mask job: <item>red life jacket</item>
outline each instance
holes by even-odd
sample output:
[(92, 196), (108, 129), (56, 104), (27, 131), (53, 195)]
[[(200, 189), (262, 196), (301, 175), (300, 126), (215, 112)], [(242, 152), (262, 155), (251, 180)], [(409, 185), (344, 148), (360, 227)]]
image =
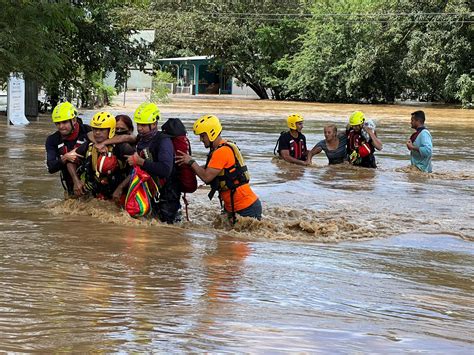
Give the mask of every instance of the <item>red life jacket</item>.
[(288, 134), (290, 135), (289, 146), (289, 155), (294, 158), (300, 160), (306, 160), (307, 154), (307, 148), (304, 140), (302, 137), (297, 141), (294, 139), (288, 131), (282, 131), (279, 138), (277, 141), (274, 149), (274, 154), (276, 154), (275, 152), (278, 151), (278, 153), (281, 157), (280, 140), (284, 134)]
[[(162, 131), (170, 137), (173, 144), (175, 156), (177, 155), (178, 150), (192, 156), (191, 144), (186, 134), (185, 126), (179, 118), (169, 118), (162, 126)], [(179, 165), (175, 165), (177, 176), (180, 186), (181, 192), (188, 193), (192, 193), (196, 191), (197, 187), (197, 181), (196, 174), (192, 168), (188, 164)]]
[(410, 137), (411, 142), (414, 143), (419, 134), (425, 129), (427, 129), (424, 126), (422, 127), (417, 128), (416, 132), (413, 133)]
[(302, 139), (300, 139), (297, 143), (293, 138), (290, 142), (290, 155), (296, 159), (300, 160), (304, 160), (306, 155), (306, 146), (302, 143), (304, 143)]
[[(354, 151), (357, 151), (359, 154), (362, 153), (366, 156), (374, 152), (375, 151), (373, 146), (371, 142), (367, 142), (364, 137), (359, 133), (361, 132), (356, 132), (355, 130), (351, 130), (348, 134), (348, 154), (350, 154)], [(363, 146), (362, 150), (360, 148)], [(367, 150), (369, 150), (368, 154)]]

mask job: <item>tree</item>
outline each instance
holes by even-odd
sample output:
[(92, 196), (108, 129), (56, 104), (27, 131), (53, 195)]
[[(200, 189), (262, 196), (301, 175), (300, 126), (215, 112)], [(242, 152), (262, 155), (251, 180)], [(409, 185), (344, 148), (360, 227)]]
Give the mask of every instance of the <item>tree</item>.
[(441, 15), (431, 16), (414, 16), (414, 29), (407, 38), (407, 47), (401, 68), (407, 77), (406, 86), (413, 94), (426, 100), (453, 102), (458, 99), (459, 86), (458, 81), (463, 76), (472, 76), (472, 62), (473, 36), (472, 27), (469, 23), (464, 21), (469, 19), (474, 7), (471, 2), (470, 9), (467, 2), (457, 0), (436, 2), (428, 1), (412, 4), (408, 2), (406, 7), (416, 11), (421, 11), (427, 13), (437, 13)]
[(0, 0), (0, 6), (2, 13), (0, 20), (0, 82), (5, 82), (10, 73), (23, 73), (26, 77), (43, 82), (57, 75), (67, 58), (65, 53), (56, 50), (57, 44), (63, 36), (70, 36), (76, 29), (71, 19), (76, 14), (76, 10), (67, 4), (59, 3), (28, 1), (16, 1)]
[(131, 37), (136, 31), (130, 26), (117, 26), (114, 11), (123, 4), (115, 1), (76, 1), (72, 2), (58, 1), (12, 1), (0, 0), (3, 14), (0, 24), (0, 81), (5, 81), (11, 72), (18, 72), (46, 87), (48, 92), (54, 96), (66, 96), (69, 100), (78, 91), (84, 104), (94, 104), (96, 94), (106, 72), (115, 70), (117, 86), (122, 86), (126, 79), (128, 67), (133, 66), (143, 70), (148, 58), (149, 48), (145, 43)]
[[(305, 2), (285, 2), (274, 0), (255, 2), (238, 1), (234, 2), (217, 2), (213, 0), (205, 0), (198, 2), (181, 2), (153, 1), (143, 2), (133, 8), (135, 25), (156, 30), (154, 49), (156, 58), (174, 56), (205, 55), (212, 56), (218, 66), (222, 66), (225, 72), (252, 88), (262, 98), (268, 98), (268, 91), (274, 98), (284, 98), (284, 80), (288, 74), (286, 68), (279, 63), (299, 50), (298, 35), (304, 31), (304, 22), (299, 21), (297, 15), (305, 11)], [(130, 8), (123, 11), (131, 13)], [(148, 21), (143, 19), (153, 19)]]
[(451, 102), (470, 91), (466, 76), (472, 76), (471, 54), (472, 50), (472, 28), (470, 22), (473, 5), (460, 0), (443, 1), (423, 0), (415, 2), (407, 0), (391, 1), (378, 1), (374, 0), (334, 2), (318, 0), (312, 9), (314, 17), (308, 24), (308, 30), (302, 35), (303, 47), (287, 63), (290, 73), (286, 83), (290, 97), (297, 99), (337, 102), (392, 102), (397, 98), (419, 98), (438, 101), (442, 100)]

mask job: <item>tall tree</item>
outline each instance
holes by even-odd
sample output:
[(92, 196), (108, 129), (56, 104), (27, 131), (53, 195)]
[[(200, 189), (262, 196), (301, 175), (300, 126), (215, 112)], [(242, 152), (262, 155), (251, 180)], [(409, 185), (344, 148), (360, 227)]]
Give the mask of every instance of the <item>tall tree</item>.
[(77, 30), (71, 19), (77, 14), (76, 9), (72, 8), (69, 4), (48, 2), (0, 0), (0, 7), (2, 15), (0, 17), (0, 82), (5, 82), (10, 73), (21, 73), (30, 78), (42, 82), (57, 75), (67, 59), (66, 53), (56, 51), (57, 43), (65, 36), (70, 36)]
[(296, 99), (339, 102), (392, 102), (397, 98), (407, 97), (449, 101), (467, 97), (472, 90), (472, 4), (461, 0), (422, 0), (415, 2), (407, 0), (392, 1), (369, 0), (359, 1), (352, 0), (336, 2), (317, 0), (312, 10), (314, 16), (308, 27), (308, 31), (302, 35), (303, 47), (288, 63), (290, 74), (286, 82), (289, 94)]
[(0, 22), (0, 81), (5, 81), (11, 72), (19, 72), (47, 87), (49, 92), (55, 95), (61, 94), (68, 96), (74, 91), (79, 91), (84, 101), (88, 103), (95, 84), (100, 83), (105, 72), (116, 70), (117, 85), (122, 85), (126, 79), (127, 67), (132, 66), (143, 69), (149, 54), (149, 48), (145, 43), (131, 37), (136, 31), (129, 25), (116, 26), (115, 10), (119, 7), (124, 6), (123, 2), (86, 0), (66, 1), (16, 1), (0, 0), (2, 15)]
[(268, 98), (268, 92), (274, 98), (284, 98), (284, 81), (288, 73), (286, 67), (280, 65), (280, 61), (297, 52), (299, 48), (298, 36), (304, 31), (304, 22), (298, 16), (306, 11), (305, 1), (285, 2), (274, 0), (268, 0), (256, 2), (203, 0), (198, 2), (184, 2), (148, 1), (125, 11), (135, 13), (133, 19), (137, 26), (156, 29), (156, 37), (154, 47), (156, 57), (192, 55), (206, 55), (214, 57), (217, 64), (222, 66), (226, 72), (252, 88), (262, 98)]

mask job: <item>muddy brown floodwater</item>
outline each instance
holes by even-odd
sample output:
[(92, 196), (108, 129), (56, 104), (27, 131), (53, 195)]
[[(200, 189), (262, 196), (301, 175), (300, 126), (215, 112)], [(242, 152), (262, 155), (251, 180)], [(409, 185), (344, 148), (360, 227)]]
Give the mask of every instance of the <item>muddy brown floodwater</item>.
[[(329, 352), (333, 353), (422, 351), (432, 353), (472, 353), (474, 321), (474, 230), (473, 111), (441, 107), (330, 105), (299, 103), (278, 103), (270, 101), (176, 98), (171, 104), (161, 105), (163, 117), (180, 117), (189, 129), (202, 113), (218, 113), (224, 127), (224, 137), (237, 141), (249, 166), (253, 187), (265, 205), (263, 221), (241, 220), (233, 231), (220, 217), (218, 201), (208, 202), (206, 186), (189, 196), (191, 222), (173, 226), (132, 219), (108, 202), (89, 200), (64, 200), (58, 175), (48, 175), (45, 165), (44, 140), (55, 129), (47, 116), (24, 127), (1, 125), (0, 138), (0, 335), (0, 352), (260, 352)], [(273, 150), (287, 114), (299, 112), (306, 118), (304, 132), (311, 147), (323, 138), (322, 126), (334, 122), (342, 130), (350, 113), (359, 108), (377, 122), (377, 132), (385, 147), (377, 156), (379, 168), (374, 170), (328, 165), (324, 155), (317, 156), (310, 167), (293, 166), (273, 158)], [(427, 112), (427, 125), (434, 138), (433, 175), (411, 171), (405, 143), (410, 134), (409, 113), (421, 108)], [(204, 163), (206, 152), (195, 136), (190, 135), (196, 161)], [(138, 102), (109, 108), (114, 113), (132, 113)], [(94, 111), (84, 111), (84, 121), (90, 120)]]

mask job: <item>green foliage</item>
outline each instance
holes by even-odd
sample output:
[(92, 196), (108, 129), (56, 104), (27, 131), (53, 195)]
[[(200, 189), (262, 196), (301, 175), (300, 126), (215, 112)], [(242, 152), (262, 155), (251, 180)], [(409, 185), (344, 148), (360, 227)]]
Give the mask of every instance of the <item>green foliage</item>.
[(12, 1), (0, 0), (1, 15), (0, 20), (0, 82), (5, 82), (10, 73), (22, 73), (27, 77), (42, 82), (58, 74), (67, 58), (66, 53), (57, 51), (57, 44), (61, 42), (62, 38), (74, 35), (76, 28), (70, 19), (77, 15), (77, 10), (62, 2)]
[(458, 79), (473, 68), (469, 59), (472, 51), (472, 29), (463, 19), (471, 19), (467, 3), (457, 0), (440, 2), (427, 0), (416, 2), (407, 0), (395, 1), (344, 1), (332, 2), (320, 0), (315, 2), (312, 12), (314, 16), (306, 33), (302, 36), (303, 48), (287, 62), (290, 72), (286, 84), (290, 96), (296, 99), (339, 102), (392, 102), (397, 98), (407, 98), (451, 102), (458, 98)]
[(91, 92), (94, 74), (102, 77), (107, 72), (115, 70), (117, 87), (122, 87), (127, 77), (128, 67), (132, 66), (143, 70), (148, 58), (149, 52), (148, 46), (142, 41), (132, 39), (131, 35), (135, 33), (131, 26), (117, 26), (114, 11), (126, 2), (88, 0), (71, 2), (67, 1), (12, 1), (0, 0), (2, 15), (0, 22), (0, 81), (5, 81), (10, 72), (20, 72), (45, 87), (50, 95), (54, 97), (63, 96), (70, 100), (79, 94), (84, 104), (96, 105), (97, 100), (91, 100), (100, 90), (105, 98), (107, 90), (96, 88)]
[(474, 80), (472, 79), (472, 75), (464, 74), (459, 77), (456, 83), (457, 85), (456, 99), (461, 100), (462, 106), (465, 108), (474, 108)]
[[(70, 97), (80, 95), (84, 104), (95, 105), (100, 91), (106, 96), (112, 93), (97, 86), (97, 78), (102, 78), (106, 72), (115, 70), (118, 90), (124, 85), (130, 67), (144, 69), (145, 64), (159, 58), (198, 55), (212, 56), (217, 66), (222, 66), (224, 73), (249, 86), (262, 98), (309, 100), (332, 102), (392, 102), (398, 99), (411, 99), (456, 102), (460, 101), (466, 106), (472, 105), (473, 3), (462, 0), (378, 0), (218, 1), (214, 0), (186, 1), (143, 0), (125, 1), (14, 1), (0, 0), (0, 83), (5, 81), (10, 72), (21, 72), (45, 86), (52, 95)], [(156, 29), (152, 52), (145, 42), (134, 39), (133, 35), (138, 28)], [(157, 86), (156, 100), (166, 100), (165, 78), (154, 79)]]
[(261, 98), (268, 98), (267, 89), (274, 98), (283, 98), (284, 81), (288, 73), (286, 69), (279, 61), (296, 52), (299, 47), (298, 37), (304, 30), (304, 23), (285, 18), (274, 21), (262, 21), (261, 15), (271, 13), (297, 13), (305, 9), (304, 2), (283, 2), (278, 0), (254, 1), (225, 1), (204, 0), (197, 2), (182, 2), (152, 1), (126, 10), (140, 26), (157, 30), (154, 45), (155, 58), (197, 55), (213, 56), (217, 65), (222, 65), (225, 73), (236, 78), (241, 82), (250, 86)]
[(150, 97), (150, 101), (156, 103), (166, 103), (170, 101), (168, 95), (171, 93), (170, 84), (176, 84), (176, 79), (172, 74), (168, 72), (159, 71), (155, 73), (152, 82), (152, 87)]

